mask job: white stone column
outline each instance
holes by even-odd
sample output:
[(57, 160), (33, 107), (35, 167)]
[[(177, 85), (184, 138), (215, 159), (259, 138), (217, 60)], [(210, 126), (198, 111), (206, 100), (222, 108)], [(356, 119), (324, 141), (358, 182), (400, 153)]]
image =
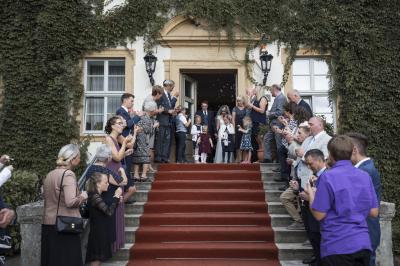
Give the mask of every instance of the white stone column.
[(393, 266), (394, 264), (393, 256), (392, 231), (392, 226), (391, 222), (395, 214), (395, 204), (393, 203), (385, 202), (381, 201), (380, 206), (380, 221), (381, 235), (380, 244), (376, 252), (376, 258), (377, 266)]

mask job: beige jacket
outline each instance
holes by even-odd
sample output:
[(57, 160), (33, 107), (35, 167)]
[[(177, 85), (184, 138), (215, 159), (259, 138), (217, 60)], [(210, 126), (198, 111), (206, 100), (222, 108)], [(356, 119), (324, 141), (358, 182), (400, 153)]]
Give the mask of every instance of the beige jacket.
[[(46, 177), (43, 181), (44, 212), (43, 220), (43, 224), (50, 225), (55, 225), (56, 221), (57, 206), (60, 190), (61, 179), (63, 174), (66, 169), (61, 168), (57, 168), (48, 173)], [(58, 215), (76, 217), (80, 217), (79, 206), (85, 199), (81, 196), (77, 186), (77, 181), (75, 175), (71, 170), (67, 170), (64, 176), (61, 195), (59, 208)]]

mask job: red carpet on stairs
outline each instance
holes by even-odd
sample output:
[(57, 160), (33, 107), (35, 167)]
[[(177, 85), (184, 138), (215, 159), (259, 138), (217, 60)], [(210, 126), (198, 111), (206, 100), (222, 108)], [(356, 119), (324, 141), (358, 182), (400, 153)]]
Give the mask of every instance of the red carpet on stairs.
[(150, 265), (175, 266), (197, 265), (224, 266), (280, 265), (278, 258), (278, 250), (274, 242), (274, 233), (272, 229), (266, 203), (259, 165), (221, 164), (164, 164), (160, 165), (144, 208), (144, 212), (140, 219), (140, 226), (136, 232), (134, 245), (131, 249), (128, 266), (146, 266)]

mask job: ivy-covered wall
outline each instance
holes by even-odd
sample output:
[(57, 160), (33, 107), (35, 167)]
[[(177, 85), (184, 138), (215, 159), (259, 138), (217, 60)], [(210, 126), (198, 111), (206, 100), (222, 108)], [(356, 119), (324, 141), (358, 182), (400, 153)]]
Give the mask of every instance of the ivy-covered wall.
[[(185, 15), (208, 22), (212, 31), (226, 30), (229, 34), (233, 33), (234, 25), (238, 25), (243, 33), (266, 33), (272, 41), (277, 41), (287, 46), (292, 57), (300, 45), (330, 53), (331, 71), (333, 84), (332, 97), (339, 99), (339, 132), (358, 131), (368, 135), (371, 143), (369, 153), (376, 161), (382, 176), (384, 200), (396, 203), (400, 211), (400, 197), (396, 194), (400, 189), (397, 179), (400, 175), (400, 139), (397, 135), (400, 129), (397, 119), (400, 115), (400, 78), (400, 2), (396, 0), (377, 1), (373, 0), (350, 1), (346, 0), (246, 0), (126, 0), (126, 4), (105, 12), (103, 0), (3, 0), (0, 6), (0, 70), (4, 87), (4, 97), (0, 120), (0, 153), (7, 153), (16, 158), (17, 168), (34, 172), (42, 176), (53, 167), (58, 149), (72, 139), (80, 139), (75, 116), (81, 105), (83, 89), (80, 83), (81, 72), (78, 63), (86, 52), (121, 45), (140, 36), (145, 36), (148, 50), (156, 43), (159, 31), (170, 16)], [(400, 253), (400, 219), (396, 217), (395, 222), (396, 251)], [(288, 62), (293, 58), (289, 55)]]

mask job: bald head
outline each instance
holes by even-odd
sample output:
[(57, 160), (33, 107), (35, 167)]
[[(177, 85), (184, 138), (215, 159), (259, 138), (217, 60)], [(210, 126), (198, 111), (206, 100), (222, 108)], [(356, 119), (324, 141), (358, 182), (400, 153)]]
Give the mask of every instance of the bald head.
[(301, 99), (300, 95), (298, 90), (290, 90), (287, 94), (288, 99), (289, 97), (290, 102), (294, 102), (294, 103), (298, 104), (298, 103)]
[(324, 131), (324, 120), (320, 117), (315, 116), (311, 118), (310, 118), (308, 123), (310, 127), (311, 133), (311, 135), (315, 136), (316, 135), (321, 132)]

